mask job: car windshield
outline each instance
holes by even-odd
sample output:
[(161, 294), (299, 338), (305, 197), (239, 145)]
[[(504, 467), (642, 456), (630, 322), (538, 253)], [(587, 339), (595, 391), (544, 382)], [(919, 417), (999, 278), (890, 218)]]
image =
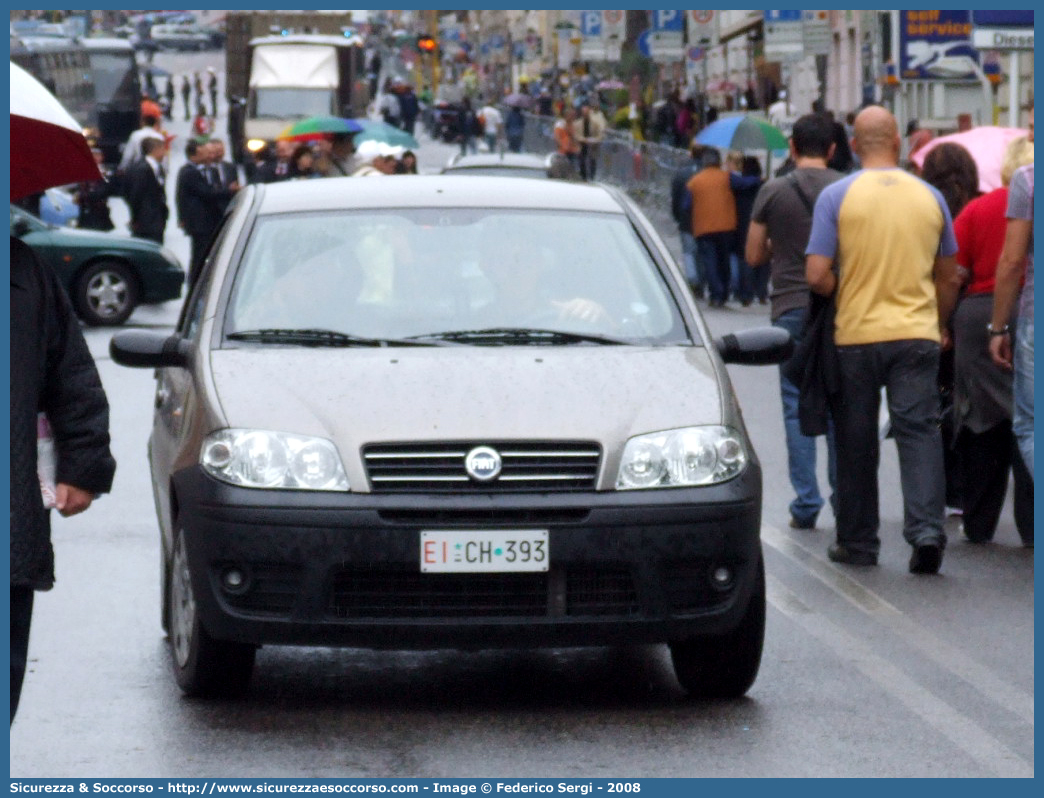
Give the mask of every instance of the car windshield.
[(286, 214), (259, 218), (238, 268), (224, 326), (228, 338), (252, 345), (352, 345), (347, 336), (391, 346), (404, 341), (465, 345), (664, 345), (692, 343), (676, 303), (659, 269), (626, 217), (621, 214), (445, 208)]
[(254, 116), (259, 117), (268, 117), (286, 119), (327, 114), (331, 114), (334, 97), (333, 90), (324, 88), (316, 89), (290, 88), (256, 88), (254, 92)]
[(135, 109), (140, 99), (140, 90), (137, 80), (137, 65), (131, 51), (121, 53), (90, 52), (91, 75), (94, 82), (97, 102), (115, 105), (131, 103)]

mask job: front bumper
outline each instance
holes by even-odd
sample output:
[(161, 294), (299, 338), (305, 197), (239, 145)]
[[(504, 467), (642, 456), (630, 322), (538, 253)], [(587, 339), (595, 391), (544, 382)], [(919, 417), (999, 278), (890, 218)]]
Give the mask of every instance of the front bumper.
[[(721, 486), (641, 491), (459, 496), (343, 494), (243, 489), (218, 482), (194, 466), (174, 475), (178, 528), (184, 533), (197, 607), (203, 624), (213, 638), (257, 644), (286, 644), (407, 649), (453, 647), (554, 646), (656, 643), (729, 630), (739, 622), (752, 592), (760, 557), (761, 472), (754, 463), (740, 476)], [(420, 531), (452, 529), (549, 529), (550, 569), (547, 573), (425, 574), (420, 571)], [(246, 576), (242, 585), (230, 589), (223, 580), (231, 568)], [(732, 572), (727, 584), (714, 583), (710, 575), (723, 565)]]

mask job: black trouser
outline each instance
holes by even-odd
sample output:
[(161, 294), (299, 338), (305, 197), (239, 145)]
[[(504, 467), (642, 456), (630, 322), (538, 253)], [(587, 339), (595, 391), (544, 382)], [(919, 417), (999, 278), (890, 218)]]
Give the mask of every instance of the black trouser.
[(939, 427), (940, 408), (937, 381), (940, 344), (926, 340), (900, 340), (873, 344), (837, 346), (841, 377), (841, 398), (834, 412), (837, 457), (837, 541), (848, 549), (875, 555), (879, 552), (879, 509), (878, 476), (880, 449), (878, 422), (881, 386), (886, 388), (892, 430), (898, 450), (904, 519), (903, 537), (913, 546), (931, 544), (946, 545), (944, 530), (945, 492), (942, 439)]
[(11, 689), (10, 708), (12, 725), (17, 710), (27, 663), (28, 647), (34, 592), (31, 588), (11, 586), (10, 615), (11, 651)]
[(586, 181), (592, 181), (595, 179), (597, 164), (597, 149), (587, 144), (580, 144), (579, 167), (581, 178)]
[(1010, 421), (1005, 421), (986, 431), (976, 434), (965, 428), (961, 430), (957, 443), (963, 470), (963, 523), (965, 535), (973, 542), (987, 542), (993, 539), (1006, 496), (1010, 473), (1014, 480), (1014, 517), (1016, 528), (1024, 545), (1032, 545), (1034, 540), (1033, 521), (1033, 480), (1020, 454)]
[(134, 237), (142, 238), (153, 241), (161, 245), (164, 243), (165, 226), (156, 228), (143, 228), (135, 229), (132, 224), (131, 232)]
[(190, 235), (191, 245), (190, 265), (188, 276), (188, 287), (190, 288), (194, 285), (200, 274), (206, 257), (213, 234), (213, 231), (201, 234)]

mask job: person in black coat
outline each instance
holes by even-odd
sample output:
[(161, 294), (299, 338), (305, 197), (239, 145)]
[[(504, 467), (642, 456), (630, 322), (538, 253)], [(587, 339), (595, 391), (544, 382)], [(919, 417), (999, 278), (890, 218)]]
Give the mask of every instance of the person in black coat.
[(691, 210), (685, 207), (685, 199), (688, 194), (687, 185), (689, 179), (700, 170), (704, 153), (706, 149), (704, 145), (693, 143), (690, 147), (691, 161), (676, 170), (672, 177), (671, 186), (671, 213), (677, 225), (682, 245), (683, 263), (686, 279), (695, 296), (702, 299), (705, 291), (705, 278), (702, 265), (698, 259), (696, 243), (692, 233), (692, 217)]
[(188, 284), (190, 288), (198, 278), (211, 239), (220, 221), (223, 209), (231, 199), (233, 190), (221, 184), (215, 170), (211, 170), (208, 145), (191, 139), (186, 146), (185, 152), (188, 163), (182, 166), (177, 177), (175, 194), (178, 222), (192, 241)]
[(166, 175), (164, 163), (168, 147), (166, 140), (149, 138), (143, 141), (142, 147), (145, 157), (131, 165), (125, 176), (124, 196), (131, 212), (130, 227), (132, 235), (152, 240), (162, 244), (169, 211), (167, 204), (165, 187)]
[(411, 135), (414, 133), (415, 123), (420, 111), (419, 101), (411, 85), (407, 86), (399, 96), (400, 104), (401, 123), (402, 129)]
[(169, 76), (166, 84), (165, 91), (166, 107), (163, 109), (165, 118), (169, 120), (173, 120), (173, 112), (175, 99), (174, 76)]
[(190, 103), (191, 93), (191, 84), (188, 75), (183, 75), (180, 90), (185, 110), (185, 121), (189, 121), (191, 118), (191, 107)]
[(103, 152), (99, 149), (92, 146), (92, 153), (102, 175), (102, 180), (79, 183), (76, 193), (76, 201), (79, 207), (78, 228), (106, 231), (114, 229), (108, 204), (109, 197), (113, 195), (112, 175), (103, 162)]
[(109, 448), (109, 407), (100, 379), (69, 300), (55, 273), (39, 261), (30, 247), (12, 235), (10, 262), (11, 318), (11, 397), (10, 414), (11, 492), (10, 537), (11, 587), (10, 623), (11, 641), (11, 722), (15, 717), (26, 667), (34, 591), (51, 589), (54, 583), (54, 561), (48, 509), (44, 506), (38, 474), (38, 413), (45, 413), (51, 429), (55, 454), (54, 505), (64, 517), (87, 510), (96, 495), (110, 491), (116, 465)]
[(213, 184), (228, 190), (227, 198), (219, 199), (218, 204), (219, 215), (223, 216), (234, 194), (240, 187), (238, 171), (235, 165), (225, 159), (226, 152), (223, 140), (212, 136), (207, 141), (208, 164), (213, 178)]
[(208, 80), (207, 87), (211, 105), (211, 117), (217, 118), (218, 80), (215, 69), (211, 67), (208, 70)]

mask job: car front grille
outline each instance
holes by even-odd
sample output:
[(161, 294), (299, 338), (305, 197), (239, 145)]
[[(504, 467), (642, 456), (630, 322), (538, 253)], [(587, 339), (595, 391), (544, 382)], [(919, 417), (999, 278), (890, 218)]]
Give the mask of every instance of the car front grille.
[[(482, 441), (476, 442), (417, 444), (372, 444), (363, 448), (363, 456), (372, 491), (376, 493), (464, 493), (559, 492), (593, 490), (596, 484), (602, 452), (598, 444), (586, 442), (550, 442)], [(465, 470), (465, 459), (469, 451), (480, 445), (494, 448), (502, 458), (502, 470), (495, 479), (484, 482), (472, 479)]]
[(328, 614), (337, 619), (476, 618), (538, 618), (564, 616), (635, 617), (640, 611), (636, 587), (627, 569), (569, 569), (544, 573), (486, 574), (423, 574), (415, 571), (390, 568), (351, 568), (340, 571), (335, 577), (328, 604)]

